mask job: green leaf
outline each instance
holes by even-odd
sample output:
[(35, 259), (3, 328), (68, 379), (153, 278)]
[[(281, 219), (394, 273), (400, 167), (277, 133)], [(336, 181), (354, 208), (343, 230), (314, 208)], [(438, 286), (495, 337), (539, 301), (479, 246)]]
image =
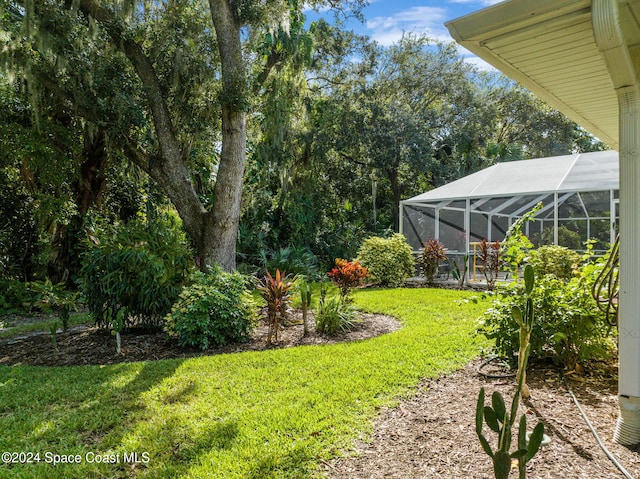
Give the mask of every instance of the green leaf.
[(511, 309), (511, 314), (513, 318), (518, 324), (520, 326), (522, 326), (523, 322), (523, 317), (521, 309), (518, 306), (514, 305)]
[(526, 416), (527, 415), (523, 414), (520, 419), (519, 425), (518, 438), (518, 448), (526, 451), (527, 445), (527, 440), (526, 436), (527, 428)]
[(526, 295), (530, 295), (533, 289), (535, 280), (534, 270), (531, 265), (526, 265), (524, 270), (525, 290)]
[(479, 439), (483, 449), (487, 455), (489, 455), (492, 459), (494, 458), (494, 454), (488, 442), (485, 437), (481, 434), (478, 434)]
[(497, 390), (492, 395), (492, 405), (495, 412), (496, 417), (499, 421), (504, 423), (504, 419), (506, 415), (506, 409), (504, 401), (501, 395)]
[(527, 450), (526, 461), (529, 461), (538, 451), (542, 442), (544, 435), (544, 424), (540, 421), (535, 427), (532, 433), (529, 438), (529, 442)]
[(519, 459), (520, 457), (524, 457), (527, 453), (527, 449), (519, 449), (509, 455), (513, 459)]
[(496, 451), (496, 452), (493, 458), (494, 474), (496, 479), (507, 479), (510, 473), (511, 467), (511, 459), (509, 453), (504, 451)]
[(491, 407), (485, 405), (484, 411), (485, 421), (488, 426), (492, 430), (497, 433), (500, 431), (500, 426), (498, 420), (494, 411)]
[(484, 414), (484, 404), (485, 392), (484, 388), (481, 388), (478, 398), (477, 402), (476, 411), (476, 431), (480, 436), (482, 430)]

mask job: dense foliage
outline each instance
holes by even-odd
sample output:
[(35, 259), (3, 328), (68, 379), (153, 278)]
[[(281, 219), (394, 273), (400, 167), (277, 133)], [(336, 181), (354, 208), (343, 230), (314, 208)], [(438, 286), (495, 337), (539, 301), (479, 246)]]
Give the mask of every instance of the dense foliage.
[[(571, 371), (577, 364), (593, 359), (602, 359), (611, 355), (615, 345), (611, 333), (611, 328), (602, 312), (598, 308), (591, 294), (591, 288), (602, 268), (602, 259), (595, 262), (586, 256), (581, 266), (570, 280), (557, 279), (554, 275), (537, 276), (535, 286), (530, 295), (534, 306), (535, 321), (530, 336), (531, 358), (551, 358)], [(482, 316), (478, 331), (496, 342), (495, 347), (497, 353), (513, 360), (519, 347), (519, 327), (512, 317), (512, 311), (515, 306), (522, 308), (523, 286), (522, 282), (514, 282), (505, 286), (498, 286), (492, 305)]]
[(196, 347), (205, 350), (210, 346), (246, 342), (249, 338), (256, 319), (257, 307), (247, 288), (247, 278), (237, 272), (231, 273), (224, 272), (218, 267), (213, 267), (209, 273), (196, 272), (191, 277), (189, 285), (182, 290), (170, 313), (166, 316), (164, 330), (172, 336), (176, 336), (180, 345)]
[[(242, 1), (232, 26), (239, 37), (231, 70), (224, 70), (220, 48), (223, 11), (212, 8), (234, 2), (178, 4), (137, 2), (114, 5), (93, 0), (38, 2), (1, 0), (0, 34), (5, 46), (0, 57), (0, 213), (13, 221), (0, 224), (0, 275), (22, 280), (49, 277), (55, 282), (77, 276), (88, 218), (97, 215), (121, 221), (171, 201), (205, 269), (216, 257), (229, 270), (237, 259), (245, 272), (279, 268), (308, 274), (331, 267), (335, 258), (354, 258), (364, 238), (397, 230), (399, 199), (436, 187), (495, 162), (603, 148), (578, 127), (502, 76), (481, 73), (461, 58), (455, 46), (410, 33), (386, 47), (323, 20), (308, 23), (302, 13), (306, 7), (321, 8), (328, 6), (356, 15), (363, 1)], [(222, 128), (223, 118), (235, 117), (237, 128)], [(227, 204), (224, 192), (232, 192), (233, 204)]]
[(529, 260), (529, 264), (533, 266), (537, 275), (542, 276), (550, 274), (561, 280), (570, 280), (573, 276), (581, 261), (579, 253), (562, 246), (546, 245), (539, 248), (533, 251)]
[(371, 281), (385, 287), (397, 287), (403, 284), (404, 280), (408, 277), (414, 275), (415, 269), (415, 262), (412, 250), (405, 237), (400, 234), (395, 234), (388, 238), (372, 237), (365, 239), (357, 253), (357, 257), (360, 262), (369, 272)]
[(170, 216), (162, 216), (147, 224), (143, 221), (135, 220), (111, 230), (110, 235), (104, 234), (94, 246), (84, 255), (81, 273), (82, 287), (86, 304), (98, 325), (118, 330), (134, 326), (161, 327), (163, 318), (170, 310), (188, 276), (189, 268), (194, 265), (191, 252), (187, 246), (185, 234), (180, 228), (179, 221)]

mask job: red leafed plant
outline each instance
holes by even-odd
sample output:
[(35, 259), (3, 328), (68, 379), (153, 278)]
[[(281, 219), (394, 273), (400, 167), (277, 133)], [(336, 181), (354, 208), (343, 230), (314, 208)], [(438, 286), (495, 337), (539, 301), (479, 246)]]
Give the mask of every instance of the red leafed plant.
[(282, 273), (277, 269), (274, 277), (268, 270), (263, 278), (258, 280), (258, 290), (260, 290), (267, 304), (267, 317), (269, 326), (269, 330), (267, 338), (267, 345), (271, 344), (271, 339), (274, 334), (276, 344), (278, 340), (278, 332), (281, 323), (287, 319), (291, 298), (290, 291), (295, 283), (289, 279), (289, 275)]
[(490, 242), (485, 239), (480, 242), (478, 258), (481, 262), (483, 266), (483, 270), (487, 283), (487, 287), (490, 291), (494, 289), (499, 271), (501, 266), (500, 247), (501, 246), (500, 241)]
[(443, 243), (442, 243), (437, 239), (430, 239), (425, 243), (422, 255), (424, 271), (428, 284), (433, 284), (436, 273), (437, 273), (440, 262), (447, 260), (446, 249)]
[(339, 258), (335, 260), (335, 266), (332, 270), (328, 272), (328, 275), (336, 286), (340, 289), (342, 301), (347, 301), (351, 289), (360, 285), (362, 280), (369, 276), (367, 268), (359, 264), (357, 260), (351, 262), (344, 259)]

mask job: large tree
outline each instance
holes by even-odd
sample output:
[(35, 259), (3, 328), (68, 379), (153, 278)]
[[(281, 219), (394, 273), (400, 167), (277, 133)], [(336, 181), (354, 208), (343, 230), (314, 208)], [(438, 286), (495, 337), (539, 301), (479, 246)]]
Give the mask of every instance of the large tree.
[(390, 47), (385, 48), (373, 45), (368, 48), (370, 71), (347, 83), (332, 89), (323, 112), (331, 118), (322, 119), (325, 124), (333, 123), (335, 134), (326, 141), (332, 151), (354, 168), (362, 168), (366, 176), (385, 184), (390, 190), (391, 228), (398, 229), (398, 207), (401, 199), (414, 184), (424, 186), (425, 180), (439, 172), (434, 171), (433, 152), (443, 132), (452, 129), (458, 106), (463, 109), (473, 89), (470, 76), (473, 69), (458, 56), (454, 46), (435, 42), (424, 36), (407, 35)]
[[(263, 38), (277, 31), (286, 33), (292, 16), (299, 15), (303, 5), (296, 0), (259, 1), (212, 0), (205, 6), (198, 0), (174, 0), (163, 2), (80, 0), (76, 2), (0, 0), (3, 12), (0, 36), (5, 44), (4, 65), (14, 73), (25, 77), (32, 91), (54, 96), (83, 121), (99, 127), (107, 134), (109, 147), (120, 151), (154, 179), (174, 205), (199, 254), (203, 269), (217, 262), (227, 270), (235, 268), (237, 238), (246, 150), (246, 116), (255, 94), (260, 91), (260, 83), (278, 63), (279, 58), (256, 51), (256, 45), (264, 45)], [(311, 5), (339, 7), (341, 1), (317, 0)], [(346, 2), (357, 7), (361, 0)]]

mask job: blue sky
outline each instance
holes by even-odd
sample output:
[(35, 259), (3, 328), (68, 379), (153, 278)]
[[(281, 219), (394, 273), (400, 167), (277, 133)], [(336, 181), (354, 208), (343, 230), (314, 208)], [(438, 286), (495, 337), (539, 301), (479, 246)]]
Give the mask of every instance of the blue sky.
[[(397, 41), (404, 32), (424, 33), (435, 39), (446, 41), (453, 41), (444, 25), (445, 22), (500, 2), (502, 0), (370, 0), (368, 6), (364, 8), (365, 23), (354, 20), (349, 23), (347, 27), (361, 34), (367, 35), (383, 45), (389, 45)], [(482, 68), (489, 68), (486, 64), (469, 53), (460, 49), (465, 57)], [(317, 19), (317, 14), (307, 11), (307, 16), (309, 20)]]

